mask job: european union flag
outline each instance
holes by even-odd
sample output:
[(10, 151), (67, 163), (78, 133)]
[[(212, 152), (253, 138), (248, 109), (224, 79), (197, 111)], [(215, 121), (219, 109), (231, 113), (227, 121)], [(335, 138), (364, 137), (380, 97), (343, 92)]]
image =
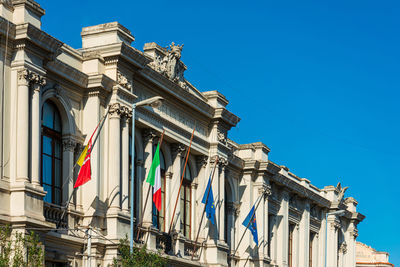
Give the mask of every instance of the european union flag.
[(211, 185), (211, 176), (210, 176), (207, 187), (204, 194), (202, 201), (203, 204), (206, 204), (206, 210), (205, 208), (206, 213), (206, 217), (213, 223), (211, 224), (215, 224), (215, 206), (213, 197), (213, 193)]
[(247, 226), (251, 232), (252, 233), (254, 242), (258, 245), (258, 238), (257, 227), (255, 209), (254, 204), (252, 208), (252, 209), (243, 222), (243, 224), (246, 228)]

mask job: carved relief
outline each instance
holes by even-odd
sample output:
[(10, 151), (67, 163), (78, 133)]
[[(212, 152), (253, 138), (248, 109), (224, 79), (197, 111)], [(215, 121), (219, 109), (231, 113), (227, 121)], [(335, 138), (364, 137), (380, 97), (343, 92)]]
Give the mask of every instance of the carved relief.
[(109, 109), (109, 111), (110, 115), (115, 117), (116, 116), (120, 116), (122, 111), (121, 106), (119, 103), (112, 103), (114, 104), (110, 104)]
[(121, 106), (121, 117), (124, 117), (126, 119), (130, 119), (132, 117), (132, 113), (131, 109), (125, 106)]
[(117, 73), (117, 83), (121, 86), (129, 91), (133, 90), (132, 89), (132, 80), (127, 78), (126, 76), (119, 71)]
[(184, 71), (186, 70), (186, 66), (180, 61), (183, 45), (177, 45), (173, 42), (165, 51), (167, 53), (163, 56), (160, 55), (155, 58), (153, 62), (150, 63), (150, 66), (158, 72), (162, 74), (174, 82), (178, 84), (183, 88), (187, 89), (188, 86), (184, 77)]
[(339, 249), (338, 249), (340, 253), (346, 254), (347, 250), (347, 245), (345, 241), (344, 241), (339, 245)]

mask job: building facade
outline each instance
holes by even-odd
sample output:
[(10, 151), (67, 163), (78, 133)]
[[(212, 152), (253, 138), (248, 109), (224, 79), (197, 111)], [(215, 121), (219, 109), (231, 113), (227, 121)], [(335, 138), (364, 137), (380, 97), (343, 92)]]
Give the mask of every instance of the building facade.
[[(320, 189), (312, 185), (308, 179), (298, 177), (287, 168), (268, 160), (270, 149), (263, 143), (238, 144), (228, 138), (229, 130), (241, 120), (227, 108), (228, 99), (217, 91), (200, 91), (183, 77), (187, 66), (180, 60), (183, 46), (172, 44), (167, 48), (148, 42), (141, 51), (132, 46), (134, 38), (129, 30), (116, 22), (82, 28), (82, 49), (74, 49), (41, 30), (41, 18), (45, 13), (43, 8), (33, 0), (2, 0), (0, 4), (1, 78), (1, 141), (0, 224), (10, 224), (15, 232), (36, 228), (44, 245), (46, 266), (87, 266), (89, 254), (92, 266), (109, 266), (117, 255), (117, 241), (130, 233), (130, 197), (134, 203), (136, 245), (146, 243), (149, 250), (158, 250), (168, 257), (171, 266), (312, 266), (347, 267), (355, 265), (357, 225), (365, 217), (356, 211), (357, 201), (351, 197), (344, 198), (345, 190), (340, 184)], [(92, 180), (72, 192), (78, 169), (73, 167), (93, 131), (106, 114), (107, 118), (91, 155)], [(160, 151), (162, 186), (162, 209), (158, 213), (146, 197), (150, 189), (145, 181), (155, 149), (163, 131), (165, 131)], [(216, 168), (212, 185), (216, 210), (216, 224), (211, 224), (207, 219), (201, 220), (204, 206), (201, 202), (210, 174)], [(241, 224), (257, 201), (256, 222), (258, 233), (258, 247), (254, 242), (251, 233)], [(133, 117), (131, 104), (155, 96), (165, 98), (160, 108), (138, 107)], [(194, 136), (180, 193), (179, 187), (191, 135), (194, 128)], [(135, 163), (133, 193), (129, 188), (132, 156)], [(91, 229), (91, 252), (87, 250), (87, 228)], [(62, 220), (63, 208), (73, 192), (73, 197)], [(134, 153), (129, 149), (133, 136), (135, 143)], [(130, 126), (133, 118), (136, 126), (133, 130)]]
[(394, 267), (394, 265), (389, 262), (389, 253), (380, 251), (377, 251), (373, 248), (367, 245), (360, 242), (356, 242), (356, 266), (359, 267)]

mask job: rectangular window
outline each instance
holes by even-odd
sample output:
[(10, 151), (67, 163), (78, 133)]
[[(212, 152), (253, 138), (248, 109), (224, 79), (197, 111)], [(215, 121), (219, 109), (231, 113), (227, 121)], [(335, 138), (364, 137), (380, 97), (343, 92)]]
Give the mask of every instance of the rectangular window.
[(309, 244), (309, 267), (312, 267), (313, 265), (313, 243), (315, 235), (315, 233), (311, 232), (310, 231)]
[(267, 254), (271, 259), (271, 246), (272, 238), (273, 232), (272, 234), (274, 219), (274, 215), (270, 214), (268, 216), (268, 226), (267, 245)]

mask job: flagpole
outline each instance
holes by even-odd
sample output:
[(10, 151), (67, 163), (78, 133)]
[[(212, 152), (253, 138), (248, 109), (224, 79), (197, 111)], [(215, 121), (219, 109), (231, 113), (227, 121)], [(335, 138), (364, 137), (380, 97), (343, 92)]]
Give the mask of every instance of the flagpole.
[(253, 218), (258, 207), (261, 202), (262, 197), (264, 197), (265, 192), (262, 193), (264, 194), (261, 194), (258, 198), (256, 202), (257, 203), (249, 221), (244, 232), (243, 233), (243, 234), (236, 248), (234, 253), (232, 255), (234, 256), (236, 253), (241, 243), (248, 228)]
[(204, 207), (202, 215), (199, 226), (195, 241), (194, 246), (193, 252), (192, 255), (191, 260), (193, 260), (194, 254), (197, 247), (197, 243), (201, 227), (204, 216), (205, 211), (208, 203), (209, 194), (210, 194), (212, 188), (212, 184), (214, 177), (215, 172), (218, 162), (219, 159), (217, 155), (214, 168), (212, 174), (210, 185), (210, 187), (207, 192), (206, 202)]
[[(100, 123), (102, 124), (98, 124), (95, 130), (96, 131), (98, 127), (98, 131), (93, 143), (90, 149), (90, 153), (89, 151), (90, 154), (97, 140), (106, 119), (109, 112), (109, 106), (107, 109), (106, 115), (105, 113), (104, 117)], [(73, 188), (73, 191), (72, 191), (68, 200), (64, 208), (61, 216), (59, 221), (56, 226), (58, 229), (58, 227), (62, 220), (65, 215), (67, 209), (77, 188)], [(75, 166), (76, 168), (77, 163), (75, 163), (72, 169), (72, 176), (74, 172), (74, 170)], [(69, 178), (68, 179), (69, 181)]]
[[(144, 208), (143, 210), (140, 224), (138, 226), (138, 230), (136, 240), (138, 240), (140, 232), (140, 226), (142, 225), (143, 221), (143, 216), (145, 212), (147, 205), (149, 194), (152, 187), (150, 185), (148, 191), (148, 193), (147, 194), (145, 203)], [(165, 131), (165, 129), (164, 129), (161, 136), (159, 144), (160, 148), (161, 147)]]
[(186, 168), (190, 151), (192, 142), (193, 140), (195, 129), (196, 128), (194, 128), (192, 133), (190, 141), (189, 146), (186, 157), (186, 159), (184, 167), (182, 174), (179, 188), (176, 201), (175, 203), (174, 210), (172, 215), (172, 219), (171, 220), (169, 229), (168, 234), (170, 234), (172, 227), (174, 218), (177, 205), (179, 197), (180, 197), (180, 192), (183, 181)]

